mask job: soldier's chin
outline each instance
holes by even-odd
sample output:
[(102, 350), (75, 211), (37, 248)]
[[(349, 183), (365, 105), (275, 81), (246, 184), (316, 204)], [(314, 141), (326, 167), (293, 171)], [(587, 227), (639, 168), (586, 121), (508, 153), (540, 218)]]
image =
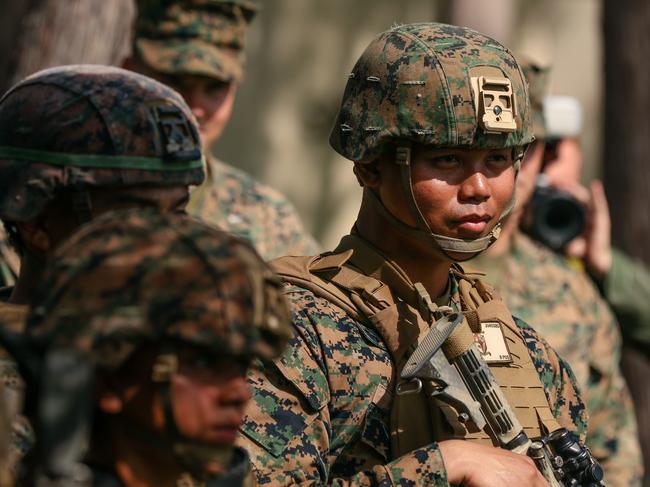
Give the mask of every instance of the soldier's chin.
[(474, 252), (474, 253), (459, 252), (455, 252), (447, 251), (446, 254), (448, 258), (454, 262), (465, 262), (470, 260), (480, 255), (483, 251)]

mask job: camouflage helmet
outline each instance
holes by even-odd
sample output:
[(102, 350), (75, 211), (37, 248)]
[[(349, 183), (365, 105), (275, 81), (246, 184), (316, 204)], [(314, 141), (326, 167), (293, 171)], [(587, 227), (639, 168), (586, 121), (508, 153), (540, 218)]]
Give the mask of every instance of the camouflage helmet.
[(514, 196), (491, 233), (478, 239), (468, 240), (433, 234), (414, 199), (410, 174), (411, 146), (415, 143), (437, 148), (497, 149), (512, 148), (516, 171), (525, 148), (534, 138), (526, 82), (517, 61), (508, 49), (489, 37), (468, 28), (436, 23), (421, 23), (396, 26), (378, 35), (361, 55), (348, 79), (338, 116), (330, 137), (330, 143), (334, 150), (349, 160), (362, 163), (372, 162), (391, 146), (396, 147), (396, 162), (400, 165), (405, 194), (410, 195), (410, 209), (418, 227), (412, 227), (393, 216), (372, 191), (364, 191), (388, 222), (414, 237), (430, 242), (439, 253), (453, 260), (467, 260), (488, 247), (498, 237), (501, 222), (514, 205)]
[(345, 158), (355, 161), (366, 161), (382, 153), (387, 143), (400, 138), (431, 146), (443, 147), (490, 148), (520, 147), (530, 143), (533, 138), (526, 82), (517, 62), (509, 50), (491, 38), (467, 28), (435, 23), (420, 23), (397, 26), (377, 36), (370, 44), (355, 65), (347, 83), (338, 117), (330, 138), (331, 146)]
[(195, 185), (202, 182), (204, 173), (200, 139), (196, 121), (181, 96), (170, 88), (150, 78), (119, 68), (95, 65), (70, 65), (41, 71), (16, 84), (0, 100), (0, 219), (7, 221), (25, 221), (37, 216), (60, 190), (72, 190), (79, 192), (94, 187), (160, 186)]
[(86, 349), (100, 368), (117, 369), (143, 341), (181, 341), (226, 357), (271, 358), (279, 355), (291, 334), (287, 306), (282, 295), (280, 282), (248, 243), (208, 226), (184, 214), (162, 214), (154, 210), (137, 209), (106, 213), (84, 226), (58, 250), (45, 274), (34, 302), (38, 304), (27, 319), (28, 332), (33, 338), (44, 337), (50, 345)]
[(173, 75), (202, 75), (226, 82), (237, 81), (243, 77), (244, 52), (247, 26), (259, 8), (256, 0), (137, 0), (138, 12), (133, 43), (133, 52), (136, 57), (154, 70)]

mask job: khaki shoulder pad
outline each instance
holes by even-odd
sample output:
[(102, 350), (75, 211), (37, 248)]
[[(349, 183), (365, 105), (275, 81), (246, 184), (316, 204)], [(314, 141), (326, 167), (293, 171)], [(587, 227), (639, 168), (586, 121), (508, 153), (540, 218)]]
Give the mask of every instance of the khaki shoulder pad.
[(325, 299), (339, 307), (354, 320), (363, 322), (368, 321), (347, 294), (335, 284), (327, 279), (327, 272), (336, 273), (351, 256), (353, 251), (336, 254), (324, 254), (316, 256), (300, 257), (291, 256), (283, 257), (271, 261), (270, 266), (285, 282), (299, 286), (312, 292), (318, 297)]

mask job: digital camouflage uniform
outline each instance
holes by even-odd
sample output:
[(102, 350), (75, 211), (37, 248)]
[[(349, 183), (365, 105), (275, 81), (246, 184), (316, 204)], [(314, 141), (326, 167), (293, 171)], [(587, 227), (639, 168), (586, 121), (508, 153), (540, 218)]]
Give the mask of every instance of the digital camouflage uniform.
[[(514, 314), (532, 325), (571, 366), (576, 376), (589, 413), (588, 445), (605, 470), (607, 486), (641, 485), (642, 469), (635, 414), (631, 398), (620, 369), (621, 336), (618, 325), (611, 311), (586, 274), (575, 269), (564, 256), (556, 253), (517, 230), (512, 237), (508, 251), (501, 255), (483, 254), (470, 263), (470, 267), (486, 272), (486, 280), (496, 287)], [(548, 69), (539, 66), (529, 59), (522, 64), (528, 82), (534, 121), (534, 130), (536, 137), (543, 140), (545, 135), (545, 124), (543, 116), (543, 99), (546, 92)]]
[[(160, 387), (163, 404), (170, 404), (165, 411), (165, 432), (154, 433), (128, 419), (120, 426), (167, 449), (193, 474), (193, 481), (206, 481), (208, 485), (244, 485), (249, 469), (245, 452), (232, 446), (202, 445), (179, 433), (171, 406), (175, 398), (168, 382), (179, 367), (178, 346), (188, 347), (203, 358), (204, 368), (213, 367), (214, 360), (239, 360), (247, 364), (254, 358), (272, 359), (280, 354), (290, 336), (289, 314), (279, 281), (249, 243), (210, 227), (186, 215), (138, 209), (107, 213), (81, 228), (54, 255), (36, 294), (37, 305), (27, 319), (27, 343), (39, 351), (39, 356), (52, 357), (59, 353), (78, 358), (76, 369), (87, 367), (92, 377), (95, 370), (108, 375), (122, 368), (144, 344), (152, 345), (158, 354), (151, 369), (151, 381)], [(93, 481), (88, 478), (88, 485), (105, 485), (106, 480), (117, 476), (111, 469), (111, 460), (94, 451), (93, 433), (89, 434), (90, 454), (86, 457), (86, 446), (73, 446), (54, 434), (62, 418), (80, 418), (89, 411), (78, 403), (94, 400), (91, 378), (85, 395), (67, 381), (54, 359), (42, 361), (34, 370), (38, 402), (47, 404), (51, 401), (67, 405), (54, 418), (47, 413), (38, 419), (37, 437), (47, 439), (48, 451), (37, 450), (34, 469), (41, 475), (56, 478), (77, 462), (82, 462), (97, 474)], [(230, 467), (220, 478), (206, 477), (194, 455), (204, 460), (227, 461)], [(178, 485), (190, 485), (188, 475), (182, 475)], [(122, 417), (118, 413), (113, 420), (114, 429)], [(62, 401), (68, 394), (78, 400)], [(71, 419), (69, 424), (85, 424)]]
[[(133, 51), (135, 56), (152, 70), (172, 76), (200, 75), (226, 82), (239, 82), (243, 76), (245, 37), (247, 26), (257, 11), (257, 2), (250, 0), (139, 0)], [(306, 232), (294, 207), (284, 195), (256, 181), (246, 173), (208, 155), (207, 179), (192, 193), (188, 211), (206, 221), (252, 242), (260, 254), (267, 260), (284, 255), (303, 255), (318, 252), (318, 247), (314, 239)]]
[[(477, 280), (464, 275), (459, 267), (451, 268), (447, 291), (434, 301), (393, 262), (354, 231), (333, 251), (313, 257), (286, 257), (272, 262), (273, 269), (288, 281), (285, 291), (290, 302), (295, 336), (280, 360), (266, 361), (249, 375), (255, 397), (243, 424), (241, 444), (249, 451), (259, 485), (317, 484), (322, 485), (450, 485), (437, 441), (463, 437), (494, 445), (494, 438), (478, 430), (473, 437), (459, 422), (457, 410), (420, 392), (412, 400), (426, 406), (425, 422), (410, 425), (413, 438), (423, 429), (423, 437), (434, 438), (424, 442), (405, 437), (399, 427), (407, 427), (409, 413), (422, 408), (405, 402), (396, 393), (400, 370), (444, 306), (470, 313), (474, 305), (479, 318), (491, 304), (505, 310), (501, 302)], [(334, 149), (347, 158), (361, 163), (373, 161), (392, 140), (405, 145), (410, 141), (437, 147), (512, 147), (516, 159), (522, 156), (517, 148), (530, 142), (531, 125), (524, 79), (513, 57), (503, 46), (475, 31), (441, 24), (416, 24), (395, 27), (375, 38), (355, 66), (349, 78), (338, 119), (330, 140)], [(537, 386), (536, 412), (584, 437), (588, 418), (570, 369), (530, 327), (508, 314), (501, 323), (522, 364), (522, 390)], [(475, 69), (502, 82), (506, 72), (513, 93), (506, 104), (511, 106), (515, 97), (519, 106), (514, 119), (517, 129), (488, 135), (478, 128), (477, 118), (480, 108), (475, 108), (467, 77)], [(491, 243), (485, 238), (477, 242), (446, 238), (403, 224), (405, 232), (427, 238), (443, 256), (453, 248), (475, 254)], [(397, 161), (408, 169), (408, 152), (397, 147)], [(518, 390), (502, 384), (509, 401), (517, 400)], [(524, 428), (541, 428), (533, 414)]]
[[(197, 124), (181, 96), (170, 88), (150, 78), (118, 68), (104, 66), (78, 65), (58, 67), (36, 73), (11, 88), (0, 100), (0, 219), (10, 227), (16, 222), (33, 220), (60, 194), (65, 193), (72, 198), (70, 217), (81, 223), (93, 216), (88, 190), (95, 188), (162, 187), (186, 187), (202, 183), (204, 176), (201, 147)], [(0, 324), (3, 328), (18, 332), (23, 330), (27, 306), (7, 302), (11, 289), (5, 287), (0, 293)], [(0, 350), (0, 374), (12, 401), (22, 395), (22, 383), (13, 362), (4, 350)], [(20, 419), (16, 421), (16, 447), (21, 455), (34, 440), (25, 422)], [(116, 206), (138, 206), (133, 202), (115, 201)]]

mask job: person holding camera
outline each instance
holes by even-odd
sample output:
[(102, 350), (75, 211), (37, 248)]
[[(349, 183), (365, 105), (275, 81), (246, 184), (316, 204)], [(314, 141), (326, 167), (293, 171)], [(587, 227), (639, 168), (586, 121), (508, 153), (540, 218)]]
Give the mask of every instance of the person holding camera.
[[(535, 203), (541, 198), (555, 198), (558, 205), (568, 204), (568, 195), (550, 193), (548, 182), (542, 178), (540, 189), (539, 176), (549, 149), (545, 144), (547, 136), (543, 105), (545, 88), (549, 70), (529, 60), (522, 65), (529, 84), (531, 103), (534, 110), (534, 130), (536, 138), (525, 155), (517, 183), (517, 201), (510, 216), (504, 224), (500, 238), (487, 252), (471, 262), (474, 269), (486, 272), (488, 281), (499, 290), (514, 314), (531, 323), (572, 367), (585, 398), (590, 415), (587, 444), (603, 466), (608, 485), (640, 485), (643, 474), (635, 415), (630, 395), (620, 369), (621, 336), (617, 322), (606, 302), (585, 273), (576, 271), (568, 258), (550, 248), (562, 235), (553, 234), (544, 245), (522, 231), (522, 224), (532, 235), (537, 231), (531, 223), (535, 212)], [(553, 218), (547, 214), (547, 226), (552, 227)]]
[(580, 182), (582, 170), (582, 151), (577, 137), (581, 130), (581, 108), (577, 100), (566, 96), (548, 96), (545, 101), (545, 114), (549, 121), (554, 149), (543, 169), (544, 176), (556, 194), (567, 194), (574, 198), (574, 206), (582, 210), (584, 224), (578, 237), (570, 238), (572, 234), (565, 236), (570, 242), (562, 241), (562, 251), (585, 269), (599, 289), (620, 323), (624, 343), (633, 347), (650, 359), (650, 274), (650, 270), (645, 264), (612, 245), (610, 213), (603, 185), (599, 180), (592, 181), (587, 189)]

